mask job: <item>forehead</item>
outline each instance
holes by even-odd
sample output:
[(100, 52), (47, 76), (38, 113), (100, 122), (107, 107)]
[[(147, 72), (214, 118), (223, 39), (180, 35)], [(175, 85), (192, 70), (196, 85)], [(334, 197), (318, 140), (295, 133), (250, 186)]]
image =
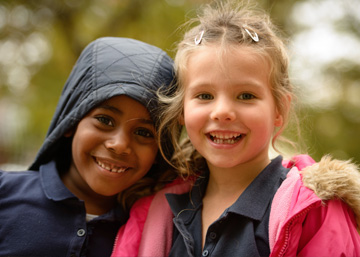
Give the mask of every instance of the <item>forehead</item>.
[(235, 44), (229, 43), (219, 44), (215, 43), (215, 44), (200, 45), (193, 48), (193, 50), (189, 52), (186, 61), (187, 65), (191, 59), (198, 58), (202, 55), (205, 55), (210, 52), (212, 57), (219, 62), (226, 62), (230, 56), (236, 55), (241, 58), (245, 58), (249, 61), (258, 62), (263, 62), (263, 61), (267, 62), (266, 53), (259, 48), (254, 47), (247, 45)]
[(98, 105), (95, 109), (105, 109), (113, 112), (116, 114), (131, 116), (150, 119), (150, 114), (147, 108), (142, 104), (138, 101), (126, 95), (117, 95), (119, 96), (114, 96)]
[(270, 66), (266, 58), (253, 48), (246, 46), (239, 46), (229, 45), (227, 48), (219, 45), (202, 45), (188, 56), (186, 67), (182, 75), (185, 83), (192, 81), (201, 79), (206, 81), (210, 81), (218, 79), (228, 79), (242, 81), (240, 80), (255, 78), (267, 84), (269, 80), (270, 70)]

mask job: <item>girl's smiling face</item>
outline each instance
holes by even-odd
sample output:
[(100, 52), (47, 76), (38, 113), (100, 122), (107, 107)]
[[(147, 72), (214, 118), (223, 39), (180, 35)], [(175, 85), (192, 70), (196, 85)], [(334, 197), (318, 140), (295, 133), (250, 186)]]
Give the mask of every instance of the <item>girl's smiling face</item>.
[(187, 65), (187, 70), (184, 74), (185, 95), (184, 100), (184, 114), (183, 121), (190, 139), (194, 146), (203, 157), (207, 160), (209, 167), (228, 168), (235, 168), (245, 164), (255, 164), (265, 167), (269, 162), (268, 151), (270, 142), (276, 127), (282, 125), (282, 117), (278, 114), (274, 99), (270, 89), (269, 78), (270, 69), (268, 63), (249, 47), (236, 46), (228, 48), (219, 55), (220, 47), (216, 45), (202, 46), (190, 56)]
[(125, 95), (121, 95), (112, 98), (104, 102), (89, 112), (79, 123), (75, 131), (72, 144), (72, 153), (73, 159), (70, 170), (67, 176), (70, 177), (71, 185), (67, 184), (71, 191), (91, 195), (114, 196), (135, 183), (147, 173), (153, 164), (157, 154), (158, 150), (155, 127), (148, 111), (141, 103)]

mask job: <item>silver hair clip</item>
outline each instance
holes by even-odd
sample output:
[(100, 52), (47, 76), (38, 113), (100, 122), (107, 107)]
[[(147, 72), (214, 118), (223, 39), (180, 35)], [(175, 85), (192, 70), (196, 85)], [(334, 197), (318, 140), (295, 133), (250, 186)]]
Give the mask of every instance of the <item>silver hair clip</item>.
[(197, 36), (196, 36), (194, 40), (195, 44), (195, 45), (199, 45), (201, 42), (204, 34), (204, 30), (203, 29), (200, 33), (199, 39), (197, 34)]
[(244, 26), (244, 29), (253, 40), (254, 42), (258, 42), (259, 40), (257, 33), (254, 31), (253, 30), (254, 35), (246, 28)]

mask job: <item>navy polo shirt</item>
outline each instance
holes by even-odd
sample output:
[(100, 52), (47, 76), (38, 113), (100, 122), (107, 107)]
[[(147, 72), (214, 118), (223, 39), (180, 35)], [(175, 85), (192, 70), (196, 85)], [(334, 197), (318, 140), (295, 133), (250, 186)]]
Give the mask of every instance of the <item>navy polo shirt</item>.
[(173, 244), (170, 252), (170, 256), (250, 256), (269, 256), (270, 252), (269, 245), (268, 231), (270, 210), (272, 200), (277, 190), (286, 177), (289, 170), (282, 166), (282, 157), (278, 156), (259, 174), (240, 196), (234, 204), (225, 210), (223, 214), (208, 228), (204, 247), (202, 250), (202, 199), (205, 192), (209, 177), (208, 174), (198, 178), (190, 193), (189, 192), (181, 195), (171, 194), (167, 194), (166, 196), (175, 218), (173, 219), (175, 227), (173, 237)]
[(120, 226), (126, 222), (127, 216), (119, 205), (108, 213), (87, 222), (84, 202), (75, 197), (63, 184), (58, 174), (55, 163), (51, 162), (40, 167), (40, 171), (10, 172), (0, 172), (0, 256), (57, 256), (61, 257), (68, 256), (110, 256), (113, 246), (115, 237)]

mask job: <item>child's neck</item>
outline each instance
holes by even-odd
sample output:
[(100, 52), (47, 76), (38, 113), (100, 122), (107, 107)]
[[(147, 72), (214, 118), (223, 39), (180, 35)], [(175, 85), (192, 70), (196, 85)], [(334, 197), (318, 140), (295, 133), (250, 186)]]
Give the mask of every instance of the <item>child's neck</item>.
[(235, 167), (227, 168), (222, 168), (214, 166), (208, 163), (209, 171), (210, 171), (209, 180), (206, 192), (206, 195), (210, 196), (219, 197), (228, 197), (233, 195), (237, 195), (236, 200), (240, 195), (247, 187), (258, 175), (271, 161), (267, 158), (259, 162), (242, 164)]
[(220, 168), (209, 165), (210, 174), (209, 175), (209, 180), (203, 200), (202, 217), (202, 246), (203, 248), (208, 228), (214, 221), (218, 219), (225, 210), (233, 204), (256, 177), (268, 164), (269, 160), (258, 165), (247, 165), (239, 166), (235, 168), (225, 169)]
[(98, 199), (94, 199), (84, 200), (85, 203), (86, 213), (91, 214), (97, 215), (101, 215), (106, 213), (113, 209), (116, 203), (116, 198), (106, 198), (102, 199), (96, 198)]
[[(106, 196), (100, 195), (89, 189), (85, 190), (74, 183), (74, 181), (71, 177), (70, 171), (62, 176), (62, 180), (66, 187), (79, 199), (83, 201), (85, 205), (86, 213), (96, 215), (101, 215), (106, 213), (116, 206), (117, 196)], [(82, 185), (85, 186), (87, 185)]]

